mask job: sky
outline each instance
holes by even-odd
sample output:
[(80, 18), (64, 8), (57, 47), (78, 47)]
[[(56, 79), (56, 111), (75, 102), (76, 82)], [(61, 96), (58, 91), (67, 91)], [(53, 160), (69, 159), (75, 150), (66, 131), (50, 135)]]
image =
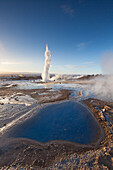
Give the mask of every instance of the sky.
[(107, 52), (113, 54), (113, 0), (0, 0), (0, 72), (31, 72), (42, 73), (44, 65), (46, 43), (47, 44), (51, 53), (51, 62), (50, 73), (67, 74), (98, 74), (102, 73), (101, 62), (103, 57)]

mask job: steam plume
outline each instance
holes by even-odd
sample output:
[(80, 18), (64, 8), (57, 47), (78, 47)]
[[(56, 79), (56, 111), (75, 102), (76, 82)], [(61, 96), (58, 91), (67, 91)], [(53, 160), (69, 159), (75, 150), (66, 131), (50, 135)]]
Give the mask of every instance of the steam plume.
[(106, 54), (105, 52), (101, 58), (102, 70), (104, 74), (113, 74), (113, 53), (111, 52), (106, 52)]
[(89, 93), (93, 93), (96, 97), (98, 97), (103, 100), (106, 100), (113, 101), (113, 53), (109, 52), (110, 53), (104, 53), (104, 54), (101, 58), (102, 70), (104, 74), (104, 75), (100, 77), (100, 76), (92, 80), (91, 79), (91, 84), (92, 84), (89, 89)]
[(104, 100), (113, 101), (113, 75), (104, 75), (104, 76), (96, 78), (91, 81), (91, 85), (89, 87), (88, 85), (89, 93), (92, 94), (97, 98)]

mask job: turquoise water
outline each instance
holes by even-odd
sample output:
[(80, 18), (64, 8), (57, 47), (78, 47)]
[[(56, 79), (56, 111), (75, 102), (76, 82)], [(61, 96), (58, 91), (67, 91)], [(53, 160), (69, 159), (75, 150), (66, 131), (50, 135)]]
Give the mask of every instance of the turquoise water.
[(10, 137), (22, 137), (31, 139), (36, 140), (42, 142), (47, 142), (53, 140), (64, 140), (71, 141), (83, 144), (87, 144), (94, 141), (97, 135), (98, 130), (98, 126), (97, 122), (88, 109), (79, 103), (73, 101), (69, 101), (63, 103), (50, 105), (43, 108), (39, 111), (37, 113), (34, 117), (24, 122), (13, 129), (10, 133)]

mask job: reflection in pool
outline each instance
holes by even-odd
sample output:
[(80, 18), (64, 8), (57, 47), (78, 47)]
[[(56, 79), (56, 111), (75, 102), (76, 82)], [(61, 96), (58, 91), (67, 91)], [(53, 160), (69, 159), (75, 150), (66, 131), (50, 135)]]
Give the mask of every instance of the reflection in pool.
[(28, 138), (42, 142), (45, 142), (53, 140), (64, 140), (71, 141), (83, 144), (86, 144), (94, 141), (97, 136), (98, 130), (99, 130), (99, 126), (97, 122), (88, 109), (79, 103), (73, 101), (70, 101), (66, 102), (62, 102), (64, 103), (50, 105), (43, 108), (39, 111), (37, 113), (34, 117), (24, 122), (11, 130), (9, 134), (10, 137), (23, 137)]

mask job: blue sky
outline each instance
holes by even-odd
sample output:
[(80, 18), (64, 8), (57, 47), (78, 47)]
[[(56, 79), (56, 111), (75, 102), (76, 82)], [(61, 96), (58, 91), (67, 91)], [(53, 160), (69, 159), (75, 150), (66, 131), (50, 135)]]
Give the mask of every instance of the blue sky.
[(101, 57), (107, 52), (113, 52), (113, 0), (46, 0), (0, 0), (0, 72), (36, 72), (38, 73), (43, 71), (44, 59), (45, 47), (47, 43), (51, 52), (51, 64), (50, 73), (63, 73), (80, 74), (78, 73), (87, 74), (92, 74), (101, 73)]

